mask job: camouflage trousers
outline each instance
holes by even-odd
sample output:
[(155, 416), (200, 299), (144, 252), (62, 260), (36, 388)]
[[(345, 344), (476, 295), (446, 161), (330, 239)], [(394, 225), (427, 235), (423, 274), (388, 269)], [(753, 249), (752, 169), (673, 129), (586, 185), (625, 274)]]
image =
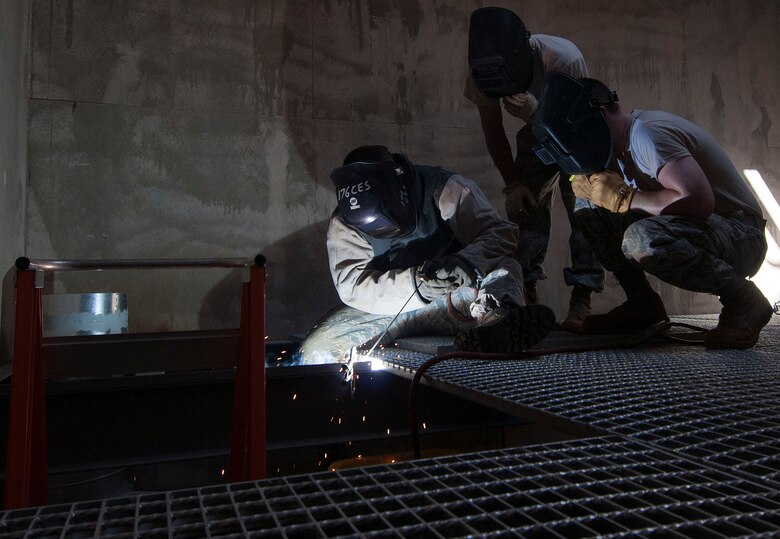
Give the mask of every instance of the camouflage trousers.
[(568, 286), (579, 285), (599, 293), (604, 287), (604, 272), (602, 267), (576, 223), (574, 213), (576, 199), (567, 175), (561, 173), (556, 165), (544, 165), (531, 149), (536, 142), (532, 134), (530, 125), (526, 125), (517, 132), (517, 152), (515, 162), (515, 168), (523, 185), (529, 188), (538, 201), (537, 207), (524, 207), (520, 197), (519, 185), (508, 185), (504, 191), (506, 195), (505, 206), (508, 219), (518, 225), (520, 234), (518, 245), (517, 258), (523, 269), (526, 282), (545, 279), (546, 275), (542, 265), (545, 259), (551, 233), (551, 207), (556, 182), (561, 193), (561, 197), (566, 210), (571, 229), (568, 241), (571, 258), (571, 266), (562, 268), (565, 282)]
[[(458, 331), (475, 327), (481, 322), (464, 315), (475, 314), (475, 307), (486, 294), (498, 299), (499, 307), (494, 312), (500, 317), (511, 305), (524, 305), (522, 270), (514, 259), (507, 258), (498, 269), (487, 275), (476, 287), (462, 286), (448, 295), (442, 296), (421, 308), (401, 313), (393, 320), (394, 316), (368, 313), (348, 306), (338, 308), (327, 315), (323, 321), (316, 325), (306, 337), (293, 358), (296, 364), (316, 364), (342, 362), (352, 347), (365, 349), (391, 345), (396, 338), (416, 336), (454, 336)], [(453, 308), (460, 316), (453, 315)]]
[(647, 217), (645, 213), (633, 212), (618, 214), (603, 209), (590, 207), (579, 209), (576, 213), (577, 220), (599, 259), (608, 271), (644, 271), (666, 282), (682, 289), (719, 295), (724, 286), (730, 281), (754, 275), (763, 263), (767, 248), (764, 232), (766, 221), (742, 212), (736, 212), (725, 216), (713, 214), (705, 220), (668, 215)]

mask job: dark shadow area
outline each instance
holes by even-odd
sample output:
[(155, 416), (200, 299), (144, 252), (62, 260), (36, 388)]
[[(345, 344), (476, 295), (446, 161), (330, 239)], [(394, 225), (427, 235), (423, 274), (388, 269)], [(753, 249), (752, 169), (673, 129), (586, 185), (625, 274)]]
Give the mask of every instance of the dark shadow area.
[[(270, 340), (284, 340), (295, 334), (305, 334), (327, 312), (341, 304), (330, 275), (326, 247), (326, 233), (328, 224), (326, 220), (302, 228), (262, 249), (262, 254), (267, 258), (266, 305), (266, 332)], [(240, 320), (240, 274), (231, 274), (217, 283), (205, 297), (199, 315), (199, 327), (206, 327), (214, 320)]]
[[(233, 381), (231, 370), (198, 373), (53, 382), (48, 389), (49, 503), (59, 503), (144, 492), (205, 486), (228, 482)], [(272, 369), (267, 381), (268, 477), (324, 471), (341, 462), (404, 454), (410, 451), (408, 420), (408, 381), (384, 371), (360, 370), (354, 394), (342, 382), (335, 365)], [(430, 388), (421, 388), (418, 405), (426, 449), (442, 454), (453, 454), (572, 438), (564, 434)], [(0, 403), (0, 431), (5, 439), (8, 402), (6, 385)], [(5, 450), (0, 457), (5, 462)]]

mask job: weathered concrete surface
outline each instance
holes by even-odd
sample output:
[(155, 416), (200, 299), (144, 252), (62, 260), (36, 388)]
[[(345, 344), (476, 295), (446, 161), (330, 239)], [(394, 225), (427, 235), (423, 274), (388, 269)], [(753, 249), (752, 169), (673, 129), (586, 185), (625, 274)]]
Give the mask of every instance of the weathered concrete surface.
[[(0, 197), (0, 278), (13, 266), (15, 259), (23, 254), (25, 230), (24, 226), (25, 196), (27, 185), (27, 117), (29, 62), (29, 28), (30, 0), (6, 0), (0, 3), (0, 189), (2, 193)], [(0, 298), (4, 309), (13, 307), (13, 297)], [(6, 349), (6, 335), (1, 335), (0, 349)]]
[[(38, 257), (89, 258), (251, 256), (262, 250), (268, 257), (268, 330), (271, 339), (302, 332), (338, 302), (326, 268), (324, 227), (335, 201), (327, 175), (349, 149), (362, 143), (384, 143), (421, 163), (436, 163), (476, 179), (501, 208), (501, 184), (484, 147), (475, 108), (461, 96), (465, 74), (468, 18), (478, 1), (320, 0), (233, 1), (33, 0), (29, 186), (27, 254)], [(780, 77), (780, 8), (775, 0), (639, 2), (530, 1), (498, 3), (516, 10), (532, 31), (570, 37), (586, 53), (592, 73), (617, 89), (626, 106), (664, 109), (690, 118), (715, 134), (740, 168), (758, 168), (776, 197), (780, 188), (780, 142), (776, 85)], [(97, 286), (128, 293), (131, 330), (211, 328), (236, 325), (240, 279), (234, 274), (156, 272), (153, 276), (122, 273), (119, 283), (69, 275), (57, 282), (56, 289), (66, 291)], [(560, 315), (569, 299), (559, 268), (567, 262), (567, 226), (560, 203), (541, 293)], [(710, 312), (718, 308), (716, 299), (659, 286), (671, 313)], [(623, 298), (612, 281), (595, 306), (604, 310)], [(510, 135), (520, 125), (508, 123)]]

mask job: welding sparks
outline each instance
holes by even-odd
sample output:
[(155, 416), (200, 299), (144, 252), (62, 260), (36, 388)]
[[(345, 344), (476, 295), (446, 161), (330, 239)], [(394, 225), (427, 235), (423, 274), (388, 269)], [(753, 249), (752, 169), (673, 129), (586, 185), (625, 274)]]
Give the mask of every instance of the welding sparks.
[(370, 370), (372, 371), (385, 370), (385, 365), (383, 360), (376, 358), (372, 357), (368, 354), (362, 354), (356, 351), (352, 362), (368, 362), (370, 365)]

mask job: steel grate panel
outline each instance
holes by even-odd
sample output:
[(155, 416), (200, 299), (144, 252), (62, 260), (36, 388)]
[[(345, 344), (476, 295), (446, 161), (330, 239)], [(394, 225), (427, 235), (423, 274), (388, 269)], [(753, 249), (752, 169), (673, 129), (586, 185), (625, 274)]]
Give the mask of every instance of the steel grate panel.
[[(780, 326), (775, 316), (754, 349), (741, 351), (706, 350), (700, 347), (673, 343), (655, 344), (639, 348), (556, 354), (537, 359), (517, 361), (479, 361), (454, 359), (437, 364), (426, 372), (437, 381), (436, 386), (458, 394), (477, 393), (523, 409), (538, 410), (612, 432), (629, 436), (691, 456), (739, 469), (770, 479), (780, 480), (780, 363)], [(382, 357), (391, 367), (414, 372), (430, 355), (396, 348), (381, 351)], [(686, 316), (673, 319), (695, 325), (712, 326), (716, 318)]]
[(780, 493), (767, 485), (697, 463), (633, 440), (614, 436), (507, 450), (492, 451), (347, 470), (139, 496), (12, 511), (0, 515), (0, 537), (289, 537), (423, 537), (504, 536), (510, 532), (530, 537), (617, 536), (717, 536), (780, 532)]

